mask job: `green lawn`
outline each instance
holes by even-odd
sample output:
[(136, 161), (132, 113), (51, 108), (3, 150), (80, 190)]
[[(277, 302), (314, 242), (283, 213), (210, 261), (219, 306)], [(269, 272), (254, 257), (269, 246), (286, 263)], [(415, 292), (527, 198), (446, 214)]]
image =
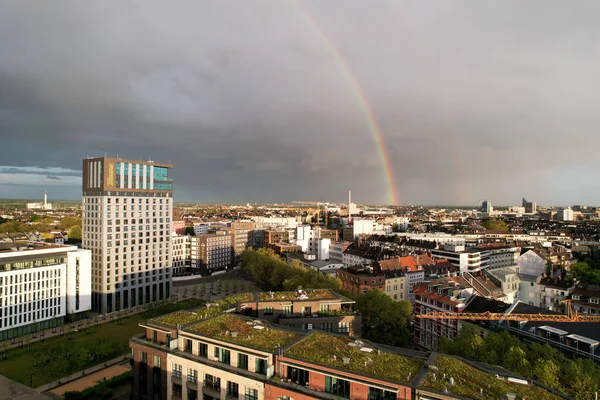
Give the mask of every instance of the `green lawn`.
[[(37, 387), (119, 356), (129, 353), (129, 338), (144, 331), (137, 325), (155, 316), (185, 308), (197, 305), (198, 301), (188, 300), (177, 304), (173, 303), (154, 308), (144, 313), (129, 316), (122, 319), (120, 325), (115, 321), (101, 324), (96, 327), (91, 327), (88, 334), (85, 327), (80, 331), (72, 333), (72, 339), (68, 339), (67, 332), (62, 336), (47, 339), (43, 342), (32, 343), (28, 352), (26, 344), (21, 348), (12, 349), (7, 351), (7, 357), (4, 361), (0, 352), (0, 374), (14, 380), (32, 387)], [(33, 373), (30, 386), (29, 373)]]

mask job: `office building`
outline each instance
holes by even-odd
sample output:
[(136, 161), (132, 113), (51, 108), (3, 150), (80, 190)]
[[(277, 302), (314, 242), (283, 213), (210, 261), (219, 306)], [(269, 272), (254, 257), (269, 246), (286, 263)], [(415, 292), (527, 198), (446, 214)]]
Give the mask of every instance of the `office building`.
[(247, 221), (236, 221), (231, 223), (231, 229), (234, 236), (234, 252), (235, 262), (241, 262), (241, 257), (243, 253), (247, 248), (252, 246), (252, 242), (251, 233), (254, 228), (254, 223)]
[(525, 209), (525, 213), (530, 214), (535, 214), (537, 211), (537, 204), (534, 202), (530, 202), (523, 198), (522, 201), (522, 207), (526, 208)]
[(208, 234), (191, 237), (191, 267), (200, 270), (200, 272), (212, 272), (224, 270), (233, 266), (233, 234), (229, 233), (221, 232), (218, 234)]
[(79, 249), (75, 246), (48, 244), (42, 242), (0, 243), (0, 341), (62, 324), (67, 314), (75, 314), (88, 311), (91, 307), (91, 251)]
[(562, 221), (573, 221), (574, 217), (572, 208), (565, 208), (560, 210), (557, 213), (557, 220)]
[(83, 224), (82, 247), (92, 251), (92, 307), (96, 312), (107, 313), (169, 298), (171, 291), (171, 273), (170, 244), (173, 201), (172, 197), (173, 183), (169, 176), (170, 164), (136, 161), (117, 158), (100, 157), (83, 159)]
[(485, 200), (482, 202), (481, 211), (483, 213), (485, 213), (489, 215), (492, 214), (493, 208), (491, 203), (489, 200)]
[(171, 238), (171, 262), (173, 273), (176, 274), (187, 272), (190, 267), (191, 263), (191, 236), (187, 235), (180, 235), (174, 234)]

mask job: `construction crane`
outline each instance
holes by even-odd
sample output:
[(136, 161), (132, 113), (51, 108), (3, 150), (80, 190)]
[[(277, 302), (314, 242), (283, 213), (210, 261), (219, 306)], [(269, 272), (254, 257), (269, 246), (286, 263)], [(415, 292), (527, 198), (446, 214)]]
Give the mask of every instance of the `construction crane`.
[(414, 316), (417, 318), (424, 319), (439, 319), (462, 320), (474, 320), (497, 321), (503, 320), (512, 321), (530, 321), (572, 323), (572, 322), (589, 323), (600, 323), (600, 315), (596, 316), (588, 315), (581, 315), (572, 309), (571, 300), (562, 301), (567, 304), (567, 314), (511, 314), (484, 312), (485, 313), (461, 313), (455, 314), (443, 312), (433, 312)]

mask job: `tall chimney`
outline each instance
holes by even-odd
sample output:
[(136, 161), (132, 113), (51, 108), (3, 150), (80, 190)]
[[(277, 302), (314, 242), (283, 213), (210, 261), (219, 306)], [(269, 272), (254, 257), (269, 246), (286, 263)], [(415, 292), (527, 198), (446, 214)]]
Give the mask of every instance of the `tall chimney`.
[(349, 194), (348, 207), (348, 222), (352, 221), (351, 220), (351, 190), (349, 190)]
[(47, 206), (47, 193), (45, 190), (44, 195), (44, 208), (48, 207)]

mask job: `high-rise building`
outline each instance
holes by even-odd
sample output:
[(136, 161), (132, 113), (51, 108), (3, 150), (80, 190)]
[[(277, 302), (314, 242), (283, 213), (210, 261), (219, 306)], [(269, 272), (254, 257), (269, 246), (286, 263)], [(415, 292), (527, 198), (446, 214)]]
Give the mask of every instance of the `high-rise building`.
[(485, 200), (482, 202), (481, 211), (484, 213), (491, 214), (493, 210), (493, 208), (491, 203), (489, 200)]
[(523, 198), (522, 201), (522, 207), (526, 208), (525, 209), (525, 213), (530, 214), (535, 214), (537, 211), (537, 206), (535, 202), (530, 202)]
[(172, 197), (173, 183), (169, 176), (170, 164), (136, 161), (117, 158), (100, 157), (83, 159), (83, 228), (82, 247), (92, 251), (92, 307), (95, 312), (107, 313), (169, 298), (171, 293), (171, 272), (170, 244), (173, 201)]

